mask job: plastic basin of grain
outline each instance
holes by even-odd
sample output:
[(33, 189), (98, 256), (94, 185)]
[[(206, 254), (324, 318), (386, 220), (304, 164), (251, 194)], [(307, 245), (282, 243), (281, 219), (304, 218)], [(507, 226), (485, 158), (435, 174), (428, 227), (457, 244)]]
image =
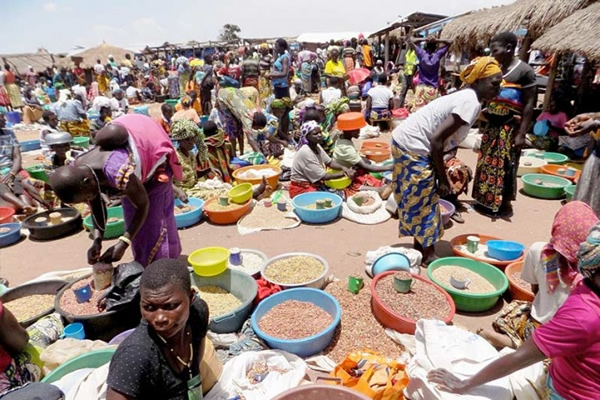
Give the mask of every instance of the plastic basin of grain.
[[(190, 197), (186, 205), (190, 206), (192, 209), (189, 211), (180, 213), (175, 215), (176, 224), (178, 229), (186, 228), (194, 225), (200, 222), (202, 218), (203, 208), (204, 204), (204, 200), (198, 198)], [(175, 202), (175, 206), (177, 207), (184, 204), (180, 200), (176, 199)]]
[(5, 247), (15, 243), (21, 238), (21, 224), (17, 222), (13, 223), (0, 224), (0, 247)]
[(108, 348), (106, 349), (102, 349), (89, 352), (74, 358), (66, 362), (55, 369), (43, 378), (42, 382), (47, 383), (56, 382), (68, 374), (75, 371), (86, 368), (97, 368), (109, 363), (116, 349), (117, 348)]
[(566, 200), (568, 201), (572, 201), (577, 185), (572, 185), (564, 188), (564, 191), (566, 196)]
[[(111, 207), (107, 209), (107, 220), (106, 227), (103, 238), (106, 239), (110, 239), (118, 237), (124, 234), (125, 230), (125, 221), (124, 219), (123, 208), (120, 206), (116, 207)], [(92, 231), (93, 227), (92, 216), (88, 215), (83, 222), (84, 227), (89, 231)]]
[(511, 296), (512, 300), (520, 300), (532, 302), (535, 296), (531, 290), (531, 284), (528, 283), (522, 280), (520, 277), (523, 265), (522, 261), (510, 264), (505, 270), (505, 273), (508, 279), (509, 283), (509, 289)]
[(261, 269), (261, 275), (269, 282), (280, 286), (285, 289), (303, 287), (308, 287), (320, 289), (324, 286), (327, 275), (329, 271), (329, 265), (325, 259), (315, 254), (299, 252), (283, 254), (268, 260)]
[(260, 173), (264, 173), (268, 184), (270, 186), (275, 190), (278, 186), (279, 182), (279, 178), (282, 172), (282, 171), (279, 167), (271, 165), (252, 165), (250, 166), (241, 168), (234, 171), (232, 175), (235, 180), (239, 183), (250, 183), (254, 185), (262, 183), (262, 177), (247, 177), (249, 171), (254, 170)]
[[(191, 274), (192, 284), (197, 287), (216, 286), (235, 296), (239, 300), (240, 304), (236, 307), (220, 315), (214, 315), (209, 305), (210, 316), (209, 329), (214, 332), (219, 333), (227, 333), (240, 331), (239, 330), (247, 319), (253, 307), (253, 303), (258, 291), (258, 287), (256, 281), (249, 275), (237, 270), (227, 270), (221, 274), (211, 277), (203, 277), (195, 274)], [(204, 298), (201, 291), (200, 297)]]
[[(277, 293), (267, 298), (260, 303), (252, 315), (251, 319), (252, 327), (258, 337), (265, 341), (270, 348), (282, 350), (295, 354), (303, 358), (311, 356), (320, 352), (327, 347), (333, 338), (335, 330), (339, 323), (341, 318), (341, 308), (337, 300), (332, 296), (324, 291), (312, 288), (296, 288)], [(259, 322), (273, 307), (290, 300), (312, 303), (327, 312), (333, 319), (330, 325), (321, 332), (312, 336), (301, 339), (285, 340), (268, 335), (259, 328)], [(311, 323), (312, 315), (298, 315), (295, 319), (286, 323)]]
[[(54, 310), (54, 298), (60, 289), (67, 284), (66, 281), (54, 279), (45, 281), (28, 283), (12, 288), (0, 296), (0, 301), (9, 309), (15, 313), (20, 314), (15, 310), (11, 309), (10, 303), (14, 301), (21, 303), (23, 307), (19, 306), (23, 312), (22, 316), (17, 315), (17, 319), (23, 327), (27, 327), (35, 322), (39, 319), (53, 312)], [(45, 297), (46, 303), (40, 302), (41, 297), (33, 297), (36, 296), (51, 296), (51, 302), (49, 297)], [(31, 302), (37, 304), (27, 304)], [(19, 303), (12, 303), (14, 305)]]
[(528, 174), (521, 177), (523, 184), (523, 191), (527, 194), (533, 197), (545, 199), (559, 199), (565, 196), (564, 188), (569, 186), (573, 183), (570, 180), (556, 176), (544, 174)]
[[(324, 224), (332, 221), (339, 217), (342, 207), (343, 199), (336, 194), (324, 192), (312, 192), (299, 195), (293, 198), (292, 202), (295, 209), (294, 211), (303, 222), (314, 224)], [(312, 209), (308, 207), (312, 206), (318, 200), (324, 200), (326, 199), (331, 199), (333, 204), (332, 208), (320, 209)]]
[(450, 202), (443, 199), (439, 199), (440, 208), (442, 219), (442, 224), (447, 225), (450, 221), (451, 216), (455, 213), (456, 209), (454, 205)]
[[(436, 260), (430, 264), (427, 270), (427, 276), (435, 283), (441, 287), (450, 294), (454, 301), (458, 310), (469, 312), (481, 312), (491, 309), (496, 304), (500, 297), (508, 288), (508, 280), (502, 271), (489, 264), (461, 257), (448, 257)], [(436, 277), (435, 271), (439, 268), (448, 266), (453, 267), (460, 267), (455, 270), (467, 269), (480, 276), (492, 286), (494, 290), (484, 293), (470, 293), (466, 290), (459, 290), (453, 287), (448, 283), (444, 284), (440, 277)], [(449, 279), (449, 275), (445, 277)]]

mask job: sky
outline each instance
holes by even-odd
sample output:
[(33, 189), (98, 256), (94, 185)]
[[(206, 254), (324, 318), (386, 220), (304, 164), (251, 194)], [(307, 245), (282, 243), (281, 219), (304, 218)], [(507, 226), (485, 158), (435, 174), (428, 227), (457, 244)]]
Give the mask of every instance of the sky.
[(472, 10), (510, 3), (514, 0), (421, 0), (417, 1), (381, 0), (370, 2), (363, 0), (347, 0), (333, 1), (311, 0), (101, 0), (0, 0), (2, 7), (2, 22), (0, 32), (0, 54), (33, 52), (42, 47), (51, 52), (72, 52), (79, 46), (85, 48), (95, 46), (103, 42), (133, 50), (139, 50), (148, 45), (157, 45), (168, 41), (172, 43), (185, 43), (191, 40), (201, 41), (216, 40), (224, 23), (238, 24), (242, 28), (241, 36), (248, 38), (294, 36), (309, 32), (336, 32), (343, 31), (374, 32), (403, 16), (416, 11), (446, 15), (455, 15)]

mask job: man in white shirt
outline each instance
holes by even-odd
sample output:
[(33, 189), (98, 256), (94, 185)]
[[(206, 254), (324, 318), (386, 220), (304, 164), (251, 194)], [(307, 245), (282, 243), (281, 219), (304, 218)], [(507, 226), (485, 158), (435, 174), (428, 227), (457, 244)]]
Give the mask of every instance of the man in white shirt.
[(323, 107), (327, 107), (332, 101), (339, 100), (342, 96), (342, 91), (338, 88), (339, 82), (340, 84), (340, 79), (336, 77), (329, 77), (329, 87), (321, 92), (320, 97), (320, 103)]
[(102, 65), (101, 60), (98, 59), (96, 65), (94, 65), (93, 69), (96, 75), (99, 75), (106, 70), (105, 69), (104, 65)]
[(366, 118), (369, 123), (371, 119), (376, 119), (389, 116), (393, 106), (393, 100), (394, 94), (392, 90), (387, 86), (388, 78), (386, 74), (379, 75), (379, 84), (371, 88), (368, 92), (366, 107)]

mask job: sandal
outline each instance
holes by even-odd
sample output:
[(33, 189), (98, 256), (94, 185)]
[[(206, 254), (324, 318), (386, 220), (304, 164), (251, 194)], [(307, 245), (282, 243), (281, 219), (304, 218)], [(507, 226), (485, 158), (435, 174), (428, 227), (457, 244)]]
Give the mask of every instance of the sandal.
[(464, 224), (465, 222), (465, 221), (462, 217), (460, 213), (456, 212), (450, 216), (451, 219), (456, 222), (460, 224)]

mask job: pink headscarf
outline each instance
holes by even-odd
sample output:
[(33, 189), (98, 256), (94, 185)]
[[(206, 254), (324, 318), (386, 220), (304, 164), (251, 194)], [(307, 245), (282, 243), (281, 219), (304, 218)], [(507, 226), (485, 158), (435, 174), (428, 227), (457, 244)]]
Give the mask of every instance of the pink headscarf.
[[(598, 222), (598, 218), (592, 209), (586, 204), (580, 201), (572, 201), (563, 206), (557, 213), (554, 219), (550, 242), (543, 248), (541, 256), (541, 260), (546, 272), (546, 279), (549, 292), (552, 293), (559, 283), (559, 274), (562, 282), (570, 286), (577, 274), (577, 264), (578, 260), (577, 256), (581, 243), (585, 242), (591, 228)], [(559, 256), (562, 256), (568, 264), (564, 264)]]

